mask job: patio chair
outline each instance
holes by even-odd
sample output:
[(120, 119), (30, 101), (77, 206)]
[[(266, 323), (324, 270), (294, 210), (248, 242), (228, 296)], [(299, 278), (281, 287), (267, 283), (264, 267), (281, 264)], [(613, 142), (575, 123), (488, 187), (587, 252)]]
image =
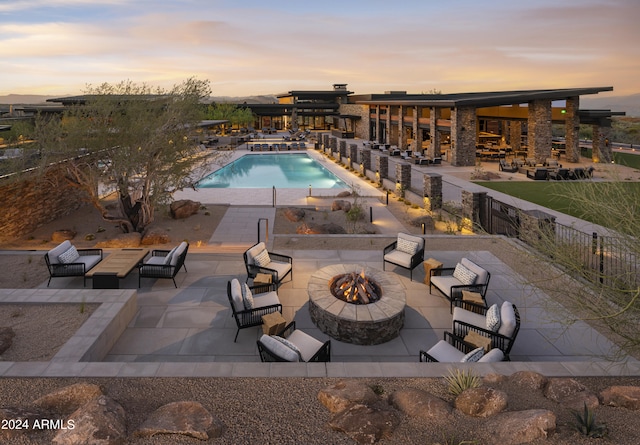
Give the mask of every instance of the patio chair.
[(444, 336), (444, 340), (441, 340), (427, 351), (420, 350), (419, 355), (420, 362), (447, 362), (451, 363), (470, 362), (482, 362), (486, 363), (503, 361), (505, 357), (504, 353), (499, 349), (494, 348), (485, 353), (484, 347), (476, 347), (465, 341), (460, 337), (445, 330)]
[(527, 169), (526, 176), (534, 180), (547, 180), (548, 178), (548, 169), (544, 167), (534, 167), (536, 168), (531, 168)]
[(295, 320), (283, 329), (283, 331), (276, 336), (271, 336), (263, 334), (257, 342), (258, 349), (260, 356), (262, 362), (331, 362), (331, 341), (322, 342), (302, 331), (296, 329)]
[(508, 164), (505, 159), (500, 159), (499, 162), (499, 170), (505, 172), (517, 172), (518, 170), (518, 166), (512, 163)]
[(86, 279), (85, 274), (102, 260), (103, 256), (103, 249), (77, 249), (71, 244), (69, 240), (65, 240), (61, 244), (50, 250), (44, 255), (49, 275), (47, 287), (50, 285), (51, 278), (56, 277), (66, 277), (83, 276), (83, 288), (86, 284)]
[(557, 169), (549, 172), (549, 179), (552, 180), (566, 180), (570, 179), (569, 176), (570, 170), (567, 168), (559, 168)]
[(410, 278), (412, 281), (412, 272), (415, 267), (423, 262), (424, 256), (425, 240), (420, 237), (407, 234), (402, 232), (398, 234), (397, 240), (385, 247), (383, 253), (383, 270), (385, 270), (385, 266), (387, 262), (406, 269), (410, 270)]
[(268, 274), (272, 276), (272, 282), (279, 285), (286, 276), (290, 274), (292, 280), (292, 257), (267, 251), (264, 241), (256, 244), (244, 252), (243, 256), (247, 272), (247, 282), (249, 278), (255, 278), (258, 273)]
[(473, 331), (482, 336), (488, 337), (491, 341), (491, 347), (502, 350), (507, 360), (512, 347), (520, 328), (520, 316), (517, 307), (512, 303), (508, 302), (504, 302), (499, 307), (496, 303), (488, 308), (478, 306), (474, 312), (460, 307), (455, 307), (453, 313), (453, 320), (452, 325), (454, 335), (463, 338)]
[(227, 283), (227, 294), (235, 321), (237, 326), (237, 331), (233, 341), (236, 342), (240, 329), (248, 328), (262, 325), (263, 321), (262, 316), (270, 313), (277, 312), (282, 313), (282, 307), (277, 294), (277, 285), (273, 283), (271, 284), (262, 284), (255, 286), (249, 286), (245, 283), (242, 284), (235, 278)]
[(429, 281), (430, 288), (429, 289), (431, 294), (434, 287), (440, 291), (450, 302), (450, 310), (453, 312), (454, 301), (462, 299), (462, 290), (479, 293), (486, 302), (486, 293), (491, 275), (488, 271), (466, 258), (462, 258), (460, 262), (453, 268), (448, 268), (432, 269)]
[(182, 243), (170, 250), (153, 250), (149, 259), (144, 263), (138, 265), (139, 277), (138, 287), (141, 287), (141, 278), (157, 278), (172, 279), (175, 287), (177, 288), (175, 277), (182, 267), (187, 272), (185, 261), (189, 246), (189, 243), (183, 241)]

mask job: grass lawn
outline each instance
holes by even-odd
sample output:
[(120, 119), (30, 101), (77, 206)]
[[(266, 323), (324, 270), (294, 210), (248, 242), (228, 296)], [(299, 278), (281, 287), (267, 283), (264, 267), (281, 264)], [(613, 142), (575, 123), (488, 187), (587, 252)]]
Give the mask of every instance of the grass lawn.
[[(559, 182), (527, 182), (479, 181), (473, 181), (479, 185), (528, 201), (578, 218), (584, 219), (597, 224), (602, 224), (584, 212), (585, 209), (580, 208), (569, 198), (572, 188), (579, 187), (595, 187), (595, 193), (597, 193), (597, 188), (603, 186), (603, 183), (578, 182), (563, 181)], [(640, 183), (634, 182), (626, 182), (621, 184), (631, 196), (636, 196), (640, 195)]]
[[(615, 163), (637, 169), (640, 169), (640, 155), (630, 153), (620, 152), (613, 152), (613, 158)], [(592, 155), (592, 151), (589, 147), (589, 149), (582, 149), (582, 156), (586, 157), (590, 159)]]

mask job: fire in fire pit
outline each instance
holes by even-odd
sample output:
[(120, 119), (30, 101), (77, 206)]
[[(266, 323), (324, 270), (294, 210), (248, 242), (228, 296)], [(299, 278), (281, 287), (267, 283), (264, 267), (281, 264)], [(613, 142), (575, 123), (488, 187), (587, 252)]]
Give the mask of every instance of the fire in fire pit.
[(331, 292), (335, 297), (352, 304), (369, 304), (378, 301), (382, 295), (382, 291), (377, 282), (367, 277), (363, 271), (360, 273), (354, 272), (338, 275), (332, 278), (329, 282), (329, 288)]

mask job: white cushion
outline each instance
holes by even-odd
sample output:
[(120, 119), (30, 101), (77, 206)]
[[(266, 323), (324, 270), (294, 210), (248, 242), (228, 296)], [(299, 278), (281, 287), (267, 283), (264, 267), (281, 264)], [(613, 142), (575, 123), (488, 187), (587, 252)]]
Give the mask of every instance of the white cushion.
[(501, 310), (497, 304), (493, 304), (493, 305), (489, 307), (486, 313), (486, 323), (485, 328), (493, 332), (497, 332), (501, 325)]
[(306, 362), (310, 360), (323, 345), (324, 344), (320, 341), (300, 330), (296, 329), (287, 339), (292, 343), (296, 345), (300, 352), (302, 360)]
[(69, 249), (62, 253), (58, 256), (58, 259), (60, 263), (68, 264), (76, 262), (76, 261), (80, 256), (75, 246), (72, 245)]
[(260, 242), (252, 247), (246, 252), (247, 256), (247, 260), (248, 264), (252, 265), (256, 264), (255, 261), (255, 256), (264, 250), (266, 250), (266, 246), (264, 242)]
[(164, 259), (163, 263), (167, 265), (170, 265), (172, 259), (175, 254), (176, 250), (177, 250), (178, 246), (175, 246), (174, 248), (170, 250), (168, 254), (164, 257)]
[(452, 319), (454, 321), (458, 321), (462, 322), (478, 327), (485, 328), (486, 324), (486, 318), (484, 315), (480, 314), (458, 307), (454, 307)]
[(159, 256), (151, 256), (145, 263), (145, 264), (152, 265), (161, 265), (168, 264), (166, 261), (166, 255), (165, 257)]
[(263, 334), (260, 340), (264, 347), (271, 351), (275, 355), (287, 361), (291, 362), (295, 362), (300, 361), (300, 355), (299, 351), (293, 349), (284, 343), (273, 336)]
[(267, 250), (265, 249), (259, 253), (254, 257), (255, 265), (262, 267), (267, 267), (271, 261)]
[(464, 355), (460, 362), (477, 362), (483, 357), (484, 353), (484, 349), (483, 347), (479, 347), (475, 349)]
[(234, 307), (235, 311), (238, 312), (245, 310), (242, 295), (241, 285), (238, 280), (234, 278), (231, 282), (231, 294)]
[(508, 302), (504, 302), (501, 307), (500, 313), (501, 315), (501, 323), (499, 328), (498, 333), (507, 337), (511, 337), (515, 331), (516, 325), (516, 318), (514, 308), (512, 303)]
[(425, 242), (424, 238), (417, 236), (411, 235), (404, 233), (400, 232), (399, 234), (398, 232), (398, 242), (400, 242), (400, 240), (404, 240), (412, 242), (417, 244), (418, 247), (414, 253), (424, 248), (424, 242)]
[(462, 284), (458, 279), (451, 275), (445, 275), (443, 276), (432, 276), (430, 281), (448, 297), (451, 298), (451, 286), (458, 286)]
[(60, 263), (58, 256), (67, 251), (72, 245), (69, 240), (66, 240), (48, 252), (49, 262), (52, 264), (56, 264)]
[(505, 356), (504, 355), (503, 351), (497, 348), (492, 349), (483, 355), (478, 361), (478, 362), (482, 362), (486, 363), (491, 362), (499, 362), (503, 361)]
[(417, 252), (418, 248), (418, 243), (402, 238), (398, 238), (396, 248), (398, 251), (406, 253), (412, 256)]
[(461, 284), (468, 285), (472, 285), (476, 282), (477, 274), (470, 270), (466, 267), (460, 263), (458, 263), (455, 268), (452, 276), (459, 280)]
[(437, 343), (430, 349), (426, 352), (439, 362), (460, 362), (465, 354), (444, 340), (441, 340)]
[(384, 261), (399, 265), (406, 268), (410, 268), (412, 255), (402, 251), (398, 250), (394, 250), (384, 255)]
[(485, 284), (487, 280), (488, 276), (488, 272), (484, 269), (473, 262), (466, 258), (461, 258), (461, 264), (471, 271), (477, 275), (475, 283), (481, 284)]
[(100, 255), (83, 255), (78, 257), (79, 258), (75, 261), (78, 263), (84, 263), (85, 265), (85, 271), (89, 270), (101, 261), (101, 259), (102, 259)]
[(188, 244), (187, 243), (183, 241), (176, 249), (174, 253), (171, 258), (170, 265), (175, 266), (177, 265), (178, 260), (187, 248)]
[(286, 263), (275, 261), (271, 261), (266, 267), (270, 269), (277, 271), (278, 279), (280, 279), (286, 275), (291, 269), (291, 263)]
[(253, 296), (251, 290), (247, 284), (243, 283), (241, 287), (242, 292), (243, 304), (245, 309), (253, 309), (254, 299), (253, 301)]
[(278, 297), (277, 292), (273, 291), (259, 294), (253, 294), (253, 308), (259, 308), (277, 304), (281, 304)]

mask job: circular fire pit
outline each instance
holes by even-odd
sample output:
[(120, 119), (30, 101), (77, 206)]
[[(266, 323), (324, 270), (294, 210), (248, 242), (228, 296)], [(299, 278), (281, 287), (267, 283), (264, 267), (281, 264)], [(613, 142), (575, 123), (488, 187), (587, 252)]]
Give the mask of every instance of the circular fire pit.
[[(311, 318), (318, 328), (336, 340), (362, 345), (372, 345), (384, 343), (397, 337), (404, 324), (404, 312), (406, 301), (404, 289), (395, 276), (379, 270), (355, 264), (338, 264), (324, 267), (313, 274), (308, 282), (309, 308)], [(375, 291), (377, 301), (366, 303), (361, 301), (356, 304), (348, 301), (350, 295), (359, 292), (369, 295), (370, 290)], [(339, 293), (347, 292), (346, 298), (334, 295), (337, 288)]]

